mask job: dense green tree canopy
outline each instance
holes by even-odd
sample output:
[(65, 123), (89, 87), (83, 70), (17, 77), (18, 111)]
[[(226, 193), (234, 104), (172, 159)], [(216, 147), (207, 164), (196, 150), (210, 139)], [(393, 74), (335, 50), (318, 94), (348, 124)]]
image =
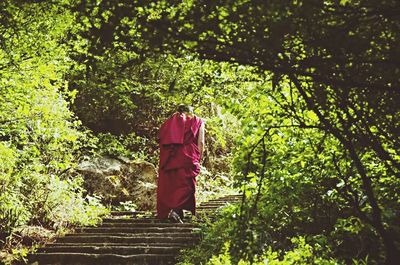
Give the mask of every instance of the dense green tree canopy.
[[(78, 8), (99, 24), (87, 28), (93, 50), (99, 52), (121, 42), (126, 48), (135, 47), (137, 54), (151, 54), (155, 51), (178, 54), (185, 50), (194, 51), (202, 57), (217, 61), (235, 62), (256, 67), (260, 73), (270, 72), (272, 84), (269, 88), (284, 96), (275, 100), (285, 110), (289, 123), (302, 127), (316, 127), (336, 139), (342, 151), (334, 156), (333, 166), (346, 189), (349, 204), (353, 204), (355, 214), (366, 223), (372, 225), (383, 241), (389, 263), (393, 262), (398, 252), (399, 231), (395, 227), (395, 221), (398, 216), (398, 185), (400, 162), (398, 153), (400, 85), (399, 74), (400, 70), (399, 57), (400, 7), (397, 1), (364, 1), (155, 1), (146, 3), (103, 1), (95, 5), (90, 2), (84, 2)], [(344, 170), (336, 162), (338, 158), (351, 161)], [(302, 111), (309, 110), (308, 115), (314, 118), (311, 124), (301, 115)], [(274, 119), (266, 128), (282, 125), (282, 121)], [(269, 91), (257, 90), (265, 96)], [(349, 182), (349, 175), (358, 176)], [(301, 97), (300, 102), (292, 99)]]
[[(81, 145), (84, 141), (85, 135), (79, 129), (80, 123), (70, 109), (69, 99), (74, 95), (67, 90), (68, 85), (65, 75), (73, 63), (68, 54), (68, 50), (64, 42), (66, 34), (73, 24), (73, 15), (67, 10), (54, 4), (33, 4), (33, 1), (1, 1), (0, 8), (0, 150), (0, 249), (7, 248), (19, 241), (18, 231), (27, 225), (35, 226), (41, 225), (47, 228), (59, 229), (72, 224), (87, 224), (97, 222), (99, 213), (104, 213), (105, 209), (96, 199), (85, 195), (82, 186), (82, 178), (68, 174), (75, 166)], [(0, 253), (1, 263), (9, 263), (9, 259)], [(27, 255), (23, 248), (21, 254)], [(13, 253), (20, 253), (17, 249)]]
[[(34, 216), (40, 210), (21, 206), (33, 196), (24, 186), (33, 181), (39, 191), (56, 177), (57, 181), (73, 181), (65, 175), (65, 170), (72, 167), (80, 155), (120, 139), (123, 151), (144, 152), (146, 159), (157, 162), (157, 127), (173, 110), (174, 105), (183, 102), (195, 105), (197, 113), (207, 119), (208, 157), (215, 162), (206, 164), (216, 170), (225, 168), (230, 159), (219, 165), (214, 158), (230, 157), (229, 152), (233, 152), (233, 163), (237, 186), (244, 192), (243, 203), (239, 209), (232, 209), (222, 221), (211, 229), (211, 236), (188, 259), (195, 263), (205, 262), (215, 253), (214, 260), (228, 258), (233, 262), (266, 258), (286, 261), (303, 252), (299, 262), (332, 264), (366, 259), (373, 264), (395, 264), (400, 248), (400, 153), (400, 60), (400, 3), (395, 0), (331, 0), (211, 1), (207, 0), (159, 1), (91, 0), (35, 1), (6, 1), (0, 2), (0, 130), (0, 190), (0, 208), (3, 212), (22, 211), (20, 223), (30, 223), (47, 218), (51, 211)], [(89, 133), (80, 125), (80, 121), (100, 139), (96, 144), (84, 140)], [(70, 192), (80, 184), (77, 180), (64, 193)], [(9, 216), (0, 213), (0, 220), (10, 220)], [(14, 224), (9, 224), (1, 230), (11, 229)]]

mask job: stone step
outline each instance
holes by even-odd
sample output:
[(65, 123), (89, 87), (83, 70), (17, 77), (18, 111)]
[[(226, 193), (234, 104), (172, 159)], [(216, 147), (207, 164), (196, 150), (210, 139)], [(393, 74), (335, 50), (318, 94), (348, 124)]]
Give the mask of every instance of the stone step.
[(237, 199), (241, 199), (242, 197), (242, 195), (228, 195), (214, 199), (208, 200), (208, 201), (223, 200)]
[(226, 202), (224, 203), (229, 202), (238, 202), (242, 200), (242, 198), (229, 198), (225, 199), (216, 199), (203, 202), (200, 204), (207, 203), (222, 203)]
[(114, 219), (121, 220), (128, 220), (133, 223), (152, 223), (156, 224), (163, 223), (172, 223), (171, 221), (167, 219), (149, 218), (113, 218), (105, 218), (104, 217), (103, 222), (106, 220), (116, 220)]
[(209, 202), (200, 204), (199, 206), (210, 205), (224, 205), (229, 204), (234, 202), (230, 201), (232, 202), (222, 201), (224, 202)]
[(230, 196), (232, 197), (221, 198), (213, 199), (206, 201), (205, 201), (201, 203), (214, 202), (219, 202), (234, 201), (238, 201), (242, 199), (242, 196)]
[[(193, 224), (189, 224), (184, 226), (172, 225), (158, 225), (160, 226), (152, 225), (141, 225), (137, 226), (133, 225), (130, 223), (105, 223), (105, 224), (99, 227), (95, 227), (98, 228), (129, 228), (142, 229), (149, 228), (147, 229), (158, 228), (165, 228), (178, 229), (182, 228), (189, 229), (196, 229), (194, 228), (198, 227)], [(76, 229), (76, 231), (79, 231), (79, 229)]]
[(196, 225), (192, 223), (182, 223), (184, 224), (168, 222), (169, 223), (149, 223), (137, 222), (137, 220), (123, 219), (104, 219), (104, 222), (99, 226), (101, 227), (118, 226), (122, 224), (128, 227), (195, 227)]
[(155, 247), (174, 247), (187, 248), (185, 247), (190, 246), (193, 244), (183, 243), (168, 243), (170, 242), (164, 243), (157, 242), (153, 243), (107, 243), (103, 242), (99, 243), (60, 243), (54, 242), (56, 243), (50, 243), (45, 246), (48, 247), (58, 247), (62, 246), (67, 247), (65, 246), (70, 246), (74, 247), (75, 246), (79, 247), (92, 246), (100, 247), (107, 246), (111, 247), (114, 246), (118, 247), (121, 246), (129, 246), (134, 247), (132, 246), (143, 247), (150, 247), (154, 246)]
[[(133, 223), (152, 223), (156, 224), (163, 223), (174, 223), (172, 220), (168, 219), (159, 219), (154, 217), (152, 218), (141, 218), (125, 216), (119, 216), (115, 217), (111, 216), (112, 217), (108, 216), (103, 218), (103, 221), (108, 222), (108, 221), (121, 220), (127, 220)], [(192, 221), (192, 215), (190, 214), (185, 214), (185, 216), (182, 220), (186, 223), (188, 223)]]
[(147, 217), (152, 216), (156, 216), (156, 212), (152, 211), (151, 212), (141, 211), (112, 211), (110, 212), (111, 216), (125, 216), (123, 215), (136, 216), (134, 217), (140, 216), (145, 218), (147, 215)]
[[(138, 264), (145, 265), (150, 264), (154, 265), (175, 264), (175, 259), (180, 250), (195, 245), (201, 238), (200, 228), (192, 220), (191, 216), (184, 218), (184, 224), (175, 223), (165, 219), (156, 219), (156, 212), (130, 211), (112, 211), (110, 215), (103, 219), (102, 223), (96, 227), (87, 227), (77, 228), (74, 234), (70, 234), (57, 239), (57, 241), (39, 249), (38, 253), (29, 255), (29, 263), (36, 262), (40, 265), (46, 264), (61, 265), (69, 264), (80, 265), (94, 264), (98, 265), (105, 264)], [(197, 223), (204, 218), (208, 220), (213, 217), (212, 213), (216, 211), (221, 207), (241, 201), (241, 195), (228, 195), (201, 204), (197, 207), (198, 215), (195, 219)]]
[(196, 216), (198, 212), (202, 212), (211, 210), (215, 210), (220, 208), (224, 206), (217, 207), (219, 206), (204, 206), (206, 207), (199, 206), (201, 207), (197, 207), (196, 212)]
[(203, 203), (196, 207), (196, 210), (198, 207), (207, 206), (223, 206), (233, 204), (235, 204), (239, 202), (231, 201), (229, 202), (215, 202), (207, 203)]
[(187, 243), (191, 243), (197, 241), (200, 237), (196, 235), (178, 236), (169, 236), (165, 235), (155, 236), (140, 236), (136, 235), (128, 236), (120, 236), (106, 235), (102, 234), (100, 235), (89, 235), (81, 236), (73, 235), (75, 236), (62, 237), (57, 240), (58, 243), (182, 243), (180, 244)]
[(205, 209), (207, 210), (208, 209), (216, 209), (224, 207), (228, 206), (226, 205), (228, 204), (224, 204), (222, 205), (206, 205), (200, 206), (196, 208), (197, 212), (200, 211), (201, 211)]
[(222, 204), (218, 205), (216, 204), (212, 205), (206, 204), (204, 205), (203, 205), (196, 207), (196, 210), (200, 210), (206, 208), (216, 208), (225, 207), (233, 204)]
[(238, 203), (242, 200), (232, 199), (228, 199), (230, 200), (222, 200), (210, 201), (199, 204), (199, 206), (206, 204), (219, 204), (234, 203)]
[(195, 237), (199, 234), (193, 231), (181, 232), (173, 231), (175, 232), (158, 232), (130, 233), (126, 233), (122, 232), (122, 233), (117, 232), (103, 233), (93, 233), (95, 232), (89, 233), (76, 233), (68, 234), (63, 237), (59, 237), (61, 238), (70, 237), (80, 237), (101, 236), (108, 236), (106, 235), (113, 236), (117, 236), (138, 237), (161, 237), (163, 236), (168, 237), (191, 236)]
[(175, 255), (171, 254), (145, 254), (129, 255), (107, 254), (100, 254), (78, 253), (38, 253), (30, 255), (29, 260), (33, 262), (37, 261), (41, 265), (47, 264), (58, 265), (86, 265), (101, 264), (124, 265), (140, 264), (141, 265), (160, 265), (175, 264)]
[(38, 253), (83, 253), (106, 254), (130, 255), (137, 254), (177, 254), (183, 248), (179, 246), (119, 246), (93, 246), (95, 245), (87, 246), (75, 245), (73, 246), (50, 246), (39, 249)]
[(188, 227), (181, 227), (177, 226), (173, 227), (162, 227), (155, 226), (151, 227), (107, 227), (85, 228), (80, 228), (75, 230), (76, 232), (81, 233), (173, 233), (171, 232), (178, 233), (189, 233), (200, 230), (198, 228)]
[(208, 209), (218, 209), (218, 208), (226, 206), (226, 204), (222, 205), (206, 205), (197, 207), (197, 210)]
[(107, 236), (118, 236), (125, 237), (123, 236), (136, 237), (153, 237), (151, 236), (158, 237), (164, 236), (173, 237), (192, 236), (196, 236), (197, 234), (192, 231), (181, 232), (177, 231), (169, 232), (159, 232), (129, 233), (115, 231), (115, 232), (111, 231), (107, 233), (94, 233), (96, 232), (88, 233), (82, 233), (66, 234), (65, 237), (76, 237)]
[(223, 202), (232, 201), (236, 201), (241, 200), (241, 197), (236, 197), (238, 198), (231, 197), (233, 198), (227, 198), (223, 199), (219, 198), (217, 199), (213, 199), (206, 201), (205, 201), (201, 203), (216, 202)]

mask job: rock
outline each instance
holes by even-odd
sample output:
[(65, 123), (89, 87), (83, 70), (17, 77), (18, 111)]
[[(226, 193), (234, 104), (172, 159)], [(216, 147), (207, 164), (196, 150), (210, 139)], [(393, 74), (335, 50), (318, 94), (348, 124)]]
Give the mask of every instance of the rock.
[(154, 210), (156, 205), (156, 190), (157, 172), (154, 165), (145, 161), (132, 161), (126, 158), (97, 157), (81, 162), (78, 166), (78, 170), (84, 177), (85, 182), (84, 186), (89, 193), (101, 196), (104, 202), (116, 205), (120, 202), (131, 201), (138, 207), (138, 210)]

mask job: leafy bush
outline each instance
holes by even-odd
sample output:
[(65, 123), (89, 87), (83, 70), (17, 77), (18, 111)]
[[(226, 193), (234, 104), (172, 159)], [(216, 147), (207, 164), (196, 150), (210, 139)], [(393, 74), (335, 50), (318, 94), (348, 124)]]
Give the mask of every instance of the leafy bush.
[(116, 136), (110, 133), (99, 133), (96, 135), (92, 135), (94, 134), (89, 131), (90, 139), (86, 145), (86, 153), (96, 156), (96, 155), (100, 155), (112, 157), (125, 157), (133, 159), (141, 159), (145, 160), (149, 158), (146, 152), (148, 149), (148, 141), (146, 138), (138, 136), (133, 132), (129, 134), (125, 135)]
[(223, 209), (214, 220), (207, 219), (206, 215), (203, 223), (201, 225), (202, 231), (201, 233), (202, 239), (199, 244), (192, 249), (186, 250), (182, 253), (184, 254), (179, 257), (181, 261), (177, 264), (205, 264), (217, 253), (222, 253), (224, 248), (225, 242), (229, 242), (234, 231), (236, 227), (236, 222), (234, 221), (237, 217), (237, 213), (236, 213), (238, 209), (233, 206), (229, 207), (224, 207)]
[(263, 253), (263, 255), (259, 257), (255, 257), (256, 261), (252, 262), (241, 260), (237, 263), (232, 263), (231, 256), (229, 252), (229, 243), (225, 243), (222, 254), (215, 255), (205, 264), (212, 265), (229, 265), (233, 264), (244, 265), (248, 265), (252, 264), (257, 265), (282, 265), (305, 264), (328, 265), (335, 265), (344, 264), (332, 258), (322, 257), (315, 255), (315, 247), (312, 246), (306, 243), (305, 239), (302, 237), (295, 237), (291, 239), (291, 240), (294, 245), (292, 249), (279, 253), (274, 251), (270, 248)]
[(73, 24), (73, 17), (70, 12), (65, 10), (63, 5), (58, 6), (43, 2), (35, 4), (22, 1), (1, 1), (0, 8), (4, 16), (0, 25), (2, 45), (0, 49), (0, 195), (0, 248), (7, 247), (6, 251), (12, 252), (13, 242), (12, 238), (17, 236), (20, 227), (36, 225), (54, 229), (77, 224), (93, 224), (98, 221), (99, 216), (107, 211), (95, 198), (83, 195), (84, 191), (80, 188), (82, 183), (81, 178), (71, 176), (70, 172), (75, 166), (85, 134), (80, 131), (80, 124), (69, 108), (75, 92), (67, 90), (68, 84), (65, 80), (65, 73), (73, 64), (67, 54), (69, 49), (62, 42), (66, 33)]

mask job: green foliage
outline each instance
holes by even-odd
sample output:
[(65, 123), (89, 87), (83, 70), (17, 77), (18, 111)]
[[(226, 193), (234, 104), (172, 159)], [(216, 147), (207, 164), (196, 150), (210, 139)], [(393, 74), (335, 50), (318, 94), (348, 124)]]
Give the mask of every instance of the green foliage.
[(61, 228), (67, 225), (96, 225), (101, 219), (99, 217), (109, 212), (100, 202), (100, 198), (89, 196), (91, 195), (83, 195), (84, 191), (82, 188), (83, 179), (78, 177), (71, 179), (61, 180), (56, 177), (51, 179), (48, 187), (49, 191), (47, 195), (47, 200), (44, 205), (46, 213), (45, 221), (48, 223), (53, 223), (53, 228)]
[[(230, 73), (231, 69), (225, 65), (220, 65), (210, 62), (203, 62), (193, 57), (179, 58), (167, 55), (162, 55), (155, 58), (148, 58), (142, 61), (135, 59), (137, 55), (133, 52), (122, 51), (118, 52), (115, 48), (101, 60), (91, 62), (94, 66), (86, 71), (82, 69), (71, 76), (70, 86), (78, 91), (73, 107), (83, 124), (95, 132), (96, 136), (100, 138), (98, 145), (105, 139), (104, 145), (115, 135), (128, 152), (136, 153), (141, 152), (153, 159), (157, 157), (158, 143), (158, 130), (163, 121), (175, 111), (178, 104), (185, 103), (194, 105), (196, 114), (207, 120), (207, 138), (208, 154), (213, 155), (220, 155), (228, 153), (232, 145), (233, 135), (224, 134), (232, 125), (233, 116), (226, 120), (219, 106), (215, 102), (217, 97), (224, 97), (223, 93), (218, 93), (218, 88), (212, 89), (213, 86), (221, 87), (225, 84), (214, 83), (218, 78), (217, 76), (222, 70), (225, 76), (220, 77), (228, 82), (232, 82), (237, 78)], [(121, 145), (115, 153), (124, 152)], [(106, 152), (113, 152), (112, 147), (105, 147), (110, 149)]]
[(123, 202), (120, 202), (120, 205), (116, 206), (115, 209), (117, 211), (136, 211), (137, 209), (137, 205), (131, 201), (127, 201)]
[(199, 244), (192, 249), (186, 250), (180, 258), (180, 264), (205, 264), (214, 254), (222, 252), (224, 247), (225, 242), (228, 242), (235, 228), (236, 228), (234, 220), (237, 218), (237, 209), (233, 206), (229, 207), (225, 207), (222, 212), (221, 211), (215, 222), (210, 220), (204, 224), (202, 224), (202, 239)]
[[(216, 187), (232, 182), (222, 178), (234, 169), (237, 186), (245, 194), (245, 203), (209, 228), (204, 241), (187, 259), (197, 264), (206, 262), (235, 263), (260, 262), (267, 258), (271, 264), (312, 263), (394, 263), (399, 253), (400, 232), (398, 222), (400, 213), (399, 94), (399, 5), (398, 1), (318, 1), (183, 1), (178, 4), (173, 1), (7, 1), (1, 1), (0, 37), (0, 239), (22, 224), (45, 223), (48, 227), (70, 224), (92, 224), (103, 210), (96, 198), (84, 197), (81, 178), (69, 175), (81, 155), (102, 155), (140, 157), (157, 163), (157, 134), (160, 124), (171, 114), (178, 103), (191, 103), (207, 123), (207, 149), (200, 187), (207, 193), (212, 191), (205, 180), (211, 180)], [(72, 111), (94, 134), (82, 131)]]
[[(73, 100), (73, 93), (68, 91), (68, 84), (65, 78), (66, 72), (72, 64), (68, 54), (67, 46), (62, 42), (73, 23), (73, 14), (61, 6), (47, 3), (30, 3), (23, 1), (1, 1), (0, 7), (4, 16), (0, 28), (1, 33), (0, 64), (0, 231), (0, 248), (4, 247), (6, 240), (12, 243), (12, 238), (18, 235), (17, 229), (24, 225), (40, 225), (55, 229), (77, 224), (93, 224), (98, 221), (99, 216), (107, 211), (97, 199), (83, 194), (81, 178), (72, 176), (68, 173), (74, 168), (82, 145), (80, 140), (85, 136), (79, 129), (80, 123), (69, 109), (69, 100)], [(24, 256), (26, 251), (23, 247), (21, 251), (14, 250), (15, 254)]]
[[(261, 77), (265, 74), (269, 77), (270, 85), (255, 86), (246, 107), (232, 107), (232, 112), (242, 118), (244, 137), (240, 141), (239, 157), (236, 161), (241, 185), (245, 185), (244, 191), (254, 202), (254, 207), (248, 210), (251, 216), (261, 209), (256, 206), (267, 190), (274, 194), (270, 201), (297, 213), (294, 217), (290, 216), (288, 224), (295, 221), (303, 226), (315, 219), (311, 210), (301, 203), (303, 196), (309, 204), (308, 194), (313, 194), (322, 205), (328, 202), (334, 204), (333, 222), (342, 217), (350, 219), (354, 216), (360, 219), (370, 232), (379, 236), (381, 240), (373, 240), (373, 248), (361, 246), (360, 257), (370, 256), (372, 262), (395, 263), (400, 252), (399, 247), (400, 234), (395, 220), (399, 219), (398, 196), (400, 164), (398, 153), (399, 109), (399, 67), (396, 63), (400, 39), (398, 35), (399, 19), (397, 12), (399, 8), (398, 1), (375, 2), (370, 0), (356, 1), (238, 1), (186, 1), (178, 5), (168, 1), (131, 6), (131, 13), (143, 43), (137, 47), (148, 46), (178, 55), (183, 50), (197, 52), (201, 57), (219, 61), (235, 62), (256, 67)], [(296, 203), (291, 203), (278, 192), (291, 192), (292, 182), (296, 196), (290, 196)], [(328, 223), (324, 229), (312, 233), (328, 233), (333, 225)], [(242, 247), (244, 256), (252, 255), (252, 251)], [(321, 205), (315, 208), (316, 213), (324, 209)], [(243, 102), (240, 96), (231, 101)], [(243, 215), (243, 223), (251, 218)], [(307, 131), (319, 129), (315, 134)], [(247, 234), (243, 232), (242, 237), (247, 239)], [(298, 129), (283, 129), (291, 126)]]
[[(319, 245), (328, 252), (320, 252), (318, 256), (334, 255), (340, 260), (351, 262), (350, 257), (362, 258), (367, 256), (376, 261), (381, 259), (379, 241), (372, 227), (359, 219), (359, 211), (369, 211), (370, 207), (364, 202), (360, 180), (344, 149), (335, 138), (319, 129), (318, 120), (306, 110), (302, 111), (300, 107), (302, 103), (297, 95), (287, 87), (282, 87), (282, 92), (267, 91), (265, 97), (261, 97), (256, 93), (241, 104), (246, 112), (243, 120), (247, 125), (238, 141), (240, 148), (235, 159), (238, 175), (238, 180), (246, 196), (246, 202), (242, 207), (241, 216), (238, 221), (238, 228), (231, 241), (232, 257), (235, 261), (250, 260), (255, 256), (261, 256), (265, 251), (265, 246), (271, 247), (275, 250), (283, 250), (292, 246), (291, 238), (298, 235), (305, 236), (312, 245)], [(281, 106), (289, 103), (297, 109), (294, 116)], [(256, 100), (266, 108), (262, 109), (250, 107)], [(363, 198), (363, 200), (354, 201), (354, 198)]]
[(137, 136), (133, 133), (126, 135), (117, 137), (109, 133), (101, 133), (96, 136), (92, 136), (92, 141), (93, 148), (91, 151), (98, 154), (112, 157), (116, 157), (120, 156), (127, 157), (131, 159), (147, 159), (148, 155), (146, 151), (148, 147), (147, 143), (147, 139), (142, 137)]
[[(238, 244), (237, 240), (243, 240), (244, 238), (238, 238), (232, 237), (239, 228), (237, 225), (240, 211), (239, 207), (227, 207), (220, 213), (218, 221), (210, 223), (204, 225), (203, 229), (203, 240), (194, 249), (185, 251), (181, 257), (181, 261), (177, 264), (222, 264), (226, 265), (233, 264), (303, 264), (343, 264), (345, 263), (331, 257), (334, 254), (323, 245), (312, 240), (308, 242), (305, 237), (295, 236), (289, 239), (290, 244), (284, 250), (273, 250), (272, 245), (263, 245), (261, 252), (251, 257), (251, 261), (247, 259), (238, 258), (235, 248), (231, 245)], [(257, 233), (257, 230), (248, 230), (249, 233)], [(258, 242), (261, 243), (261, 237)]]
[(199, 174), (196, 178), (196, 200), (198, 204), (209, 200), (230, 194), (234, 194), (238, 191), (234, 187), (234, 180), (229, 175), (231, 171), (225, 168), (225, 164), (231, 163), (231, 158), (227, 158), (228, 161), (223, 161), (219, 164), (211, 164), (209, 171), (207, 168), (209, 166), (202, 166)]
[[(313, 260), (305, 263), (337, 264), (357, 262), (367, 258), (372, 264), (379, 263), (382, 258), (382, 252), (379, 237), (371, 225), (360, 215), (360, 211), (367, 212), (372, 209), (366, 202), (366, 198), (362, 188), (360, 178), (350, 159), (338, 140), (321, 130), (318, 119), (313, 112), (301, 108), (304, 104), (298, 94), (287, 85), (282, 84), (281, 92), (267, 88), (273, 86), (269, 81), (256, 83), (248, 87), (246, 96), (242, 98), (240, 106), (228, 107), (240, 118), (238, 122), (242, 125), (242, 133), (237, 139), (234, 163), (237, 174), (237, 186), (241, 187), (246, 196), (246, 201), (236, 213), (235, 219), (225, 217), (225, 223), (220, 227), (232, 227), (227, 232), (216, 229), (208, 230), (209, 237), (218, 242), (205, 241), (186, 261), (195, 264), (206, 263), (214, 253), (225, 253), (222, 249), (224, 242), (229, 242), (229, 253), (214, 257), (211, 262), (228, 262), (245, 264), (259, 257), (276, 254), (276, 261), (286, 264), (297, 263), (289, 259), (300, 259), (309, 247), (300, 247), (300, 250), (284, 254), (288, 249), (293, 249), (292, 238), (304, 237), (311, 248)], [(260, 95), (258, 91), (264, 91), (265, 95)], [(209, 245), (216, 246), (210, 249)], [(269, 259), (274, 260), (271, 255)]]
[[(255, 264), (262, 265), (266, 264), (277, 265), (308, 264), (331, 265), (337, 265), (342, 263), (332, 258), (325, 258), (319, 257), (314, 254), (314, 249), (311, 245), (307, 244), (303, 237), (295, 237), (291, 240), (294, 245), (292, 249), (288, 250), (283, 253), (273, 252), (270, 247), (261, 257), (257, 258), (258, 261), (252, 263), (242, 260), (241, 260), (236, 264), (240, 265)], [(224, 252), (218, 256), (214, 256), (205, 264), (222, 265), (226, 265), (235, 264), (237, 263), (232, 263), (230, 254), (229, 253), (229, 245), (230, 244), (226, 243), (223, 250)]]

